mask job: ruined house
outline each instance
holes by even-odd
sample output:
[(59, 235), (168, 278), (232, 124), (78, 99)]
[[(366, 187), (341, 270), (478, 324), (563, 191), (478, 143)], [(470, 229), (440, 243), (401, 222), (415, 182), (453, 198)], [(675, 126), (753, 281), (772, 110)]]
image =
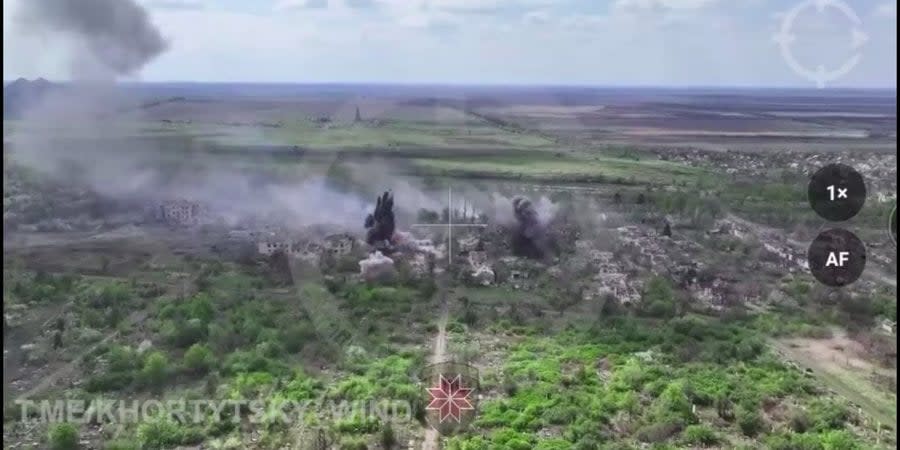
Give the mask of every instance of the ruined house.
[(257, 243), (258, 252), (263, 255), (271, 255), (279, 251), (283, 252), (290, 255), (298, 255), (308, 250), (308, 245), (298, 240), (280, 237), (270, 237), (262, 240)]
[(480, 240), (479, 236), (475, 235), (471, 235), (460, 238), (457, 243), (458, 251), (462, 254), (478, 250), (480, 247)]
[(539, 263), (529, 259), (509, 256), (501, 258), (494, 263), (494, 268), (496, 281), (510, 286), (515, 289), (529, 290), (536, 286), (539, 275), (546, 270), (545, 266)]
[(280, 233), (273, 233), (257, 241), (257, 250), (259, 254), (268, 256), (280, 251), (292, 256), (298, 257), (312, 261), (318, 261), (322, 255), (327, 254), (337, 258), (350, 254), (356, 247), (356, 240), (348, 234), (338, 234), (329, 236), (321, 241), (310, 240), (294, 236), (290, 236)]
[(348, 255), (353, 252), (356, 247), (356, 239), (352, 236), (346, 233), (341, 233), (328, 236), (324, 239), (322, 246), (323, 250), (327, 252), (334, 257), (342, 257)]
[(168, 224), (174, 226), (187, 226), (196, 225), (200, 222), (201, 209), (198, 203), (185, 200), (175, 200), (162, 203), (158, 208), (157, 214), (159, 219)]
[(495, 271), (491, 268), (487, 253), (483, 251), (470, 251), (467, 255), (468, 270), (470, 279), (476, 284), (483, 286), (488, 286), (494, 284), (496, 277)]
[(433, 254), (423, 253), (416, 253), (409, 261), (410, 271), (412, 276), (417, 279), (422, 279), (428, 276), (433, 272), (434, 260)]

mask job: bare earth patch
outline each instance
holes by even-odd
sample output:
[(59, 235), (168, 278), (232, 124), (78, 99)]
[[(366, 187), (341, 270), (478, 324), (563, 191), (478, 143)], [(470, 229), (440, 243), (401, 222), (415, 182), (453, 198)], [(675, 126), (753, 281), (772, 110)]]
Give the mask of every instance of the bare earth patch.
[(808, 370), (835, 392), (859, 406), (870, 417), (888, 426), (896, 422), (896, 395), (879, 386), (874, 381), (881, 377), (892, 377), (896, 382), (896, 372), (865, 359), (866, 351), (860, 343), (852, 339), (842, 330), (834, 330), (832, 337), (825, 339), (793, 338), (774, 341), (773, 345), (780, 354)]

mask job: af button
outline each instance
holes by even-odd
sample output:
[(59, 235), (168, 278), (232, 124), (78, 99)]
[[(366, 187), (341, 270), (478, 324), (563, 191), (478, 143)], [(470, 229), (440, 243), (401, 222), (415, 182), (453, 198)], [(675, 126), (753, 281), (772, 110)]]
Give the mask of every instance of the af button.
[(842, 287), (852, 284), (860, 278), (866, 265), (866, 248), (862, 241), (851, 232), (841, 229), (831, 229), (823, 232), (815, 239), (809, 249), (808, 256), (809, 267), (814, 277), (820, 282), (831, 287)]
[(857, 215), (865, 203), (867, 195), (867, 189), (862, 175), (851, 167), (843, 164), (831, 164), (824, 167), (814, 174), (808, 186), (808, 199), (812, 207), (820, 217), (833, 222), (846, 221)]

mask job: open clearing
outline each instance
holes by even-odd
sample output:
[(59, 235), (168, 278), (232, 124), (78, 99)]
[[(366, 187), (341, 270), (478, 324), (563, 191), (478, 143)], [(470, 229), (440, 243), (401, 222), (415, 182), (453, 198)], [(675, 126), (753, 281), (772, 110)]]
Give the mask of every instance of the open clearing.
[(859, 356), (865, 353), (860, 343), (851, 339), (841, 330), (834, 330), (831, 339), (790, 338), (773, 341), (773, 347), (787, 358), (811, 370), (813, 374), (840, 395), (857, 404), (867, 413), (886, 426), (891, 427), (896, 423), (896, 394), (874, 384), (874, 376), (889, 377), (896, 382), (896, 371), (879, 367)]

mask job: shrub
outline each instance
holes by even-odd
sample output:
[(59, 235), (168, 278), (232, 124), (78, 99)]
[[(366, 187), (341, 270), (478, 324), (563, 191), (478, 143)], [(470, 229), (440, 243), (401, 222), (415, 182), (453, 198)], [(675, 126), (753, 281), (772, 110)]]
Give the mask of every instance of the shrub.
[(140, 448), (150, 450), (155, 450), (173, 447), (181, 444), (184, 439), (184, 434), (179, 426), (171, 420), (160, 418), (144, 422), (139, 425), (137, 429), (137, 438)]
[(340, 448), (342, 450), (367, 450), (368, 446), (363, 438), (346, 438), (341, 441)]
[(789, 433), (785, 434), (776, 434), (769, 436), (765, 439), (765, 448), (773, 450), (822, 450), (821, 447), (816, 446), (805, 445), (798, 436), (806, 437), (806, 435), (798, 434)]
[(661, 318), (666, 318), (674, 316), (676, 312), (675, 292), (670, 282), (664, 278), (657, 277), (650, 280), (645, 287), (642, 296), (642, 311), (646, 316)]
[(211, 351), (206, 345), (200, 344), (194, 344), (186, 351), (183, 359), (183, 363), (186, 370), (195, 373), (205, 373), (212, 367), (215, 361)]
[(686, 428), (682, 434), (682, 437), (685, 444), (705, 447), (717, 445), (721, 439), (713, 429), (706, 425), (691, 425)]
[(676, 434), (681, 430), (682, 425), (676, 422), (662, 422), (648, 425), (641, 428), (637, 431), (636, 436), (639, 441), (647, 443), (654, 443), (663, 442)]
[(730, 423), (734, 418), (733, 404), (730, 398), (722, 393), (716, 395), (714, 402), (717, 412), (718, 417)]
[(822, 434), (821, 437), (822, 446), (827, 450), (854, 450), (862, 447), (857, 438), (851, 433), (845, 430), (832, 430)]
[(813, 402), (810, 406), (810, 417), (813, 429), (817, 431), (822, 431), (842, 428), (844, 424), (850, 417), (850, 413), (844, 405), (830, 400), (822, 400)]
[(807, 413), (801, 410), (797, 410), (792, 413), (790, 420), (790, 426), (793, 431), (799, 433), (803, 433), (809, 430), (812, 426), (812, 422)]
[(169, 373), (169, 362), (165, 355), (159, 351), (155, 351), (148, 355), (141, 370), (141, 381), (146, 385), (152, 387), (160, 387), (166, 380)]
[(691, 423), (695, 420), (691, 403), (686, 394), (683, 383), (670, 383), (653, 403), (652, 408), (652, 414), (655, 419), (660, 422), (678, 422), (682, 424), (686, 424)]
[(96, 285), (82, 292), (80, 300), (85, 304), (96, 309), (113, 308), (118, 307), (127, 302), (132, 295), (127, 285), (116, 283)]
[(48, 435), (48, 442), (50, 450), (73, 450), (79, 448), (79, 437), (77, 428), (73, 425), (69, 423), (59, 423), (51, 426)]
[(266, 357), (255, 352), (247, 351), (236, 351), (226, 356), (222, 371), (228, 374), (235, 374), (247, 372), (273, 372), (271, 373), (281, 372), (282, 367), (277, 363)]
[(519, 387), (515, 380), (511, 378), (506, 378), (503, 383), (503, 390), (509, 398), (515, 397), (519, 390)]
[(396, 435), (390, 423), (386, 423), (381, 430), (381, 434), (380, 438), (382, 446), (386, 449), (390, 449), (394, 447), (397, 443)]
[(461, 323), (457, 322), (453, 321), (455, 322), (451, 322), (446, 325), (446, 330), (447, 332), (456, 333), (465, 333), (466, 331), (466, 326)]
[(131, 385), (134, 380), (134, 376), (132, 372), (113, 372), (111, 373), (98, 375), (90, 378), (86, 381), (84, 388), (86, 392), (106, 392), (124, 389), (125, 388)]
[(185, 303), (184, 307), (187, 317), (200, 320), (204, 324), (209, 323), (212, 319), (214, 314), (214, 310), (212, 302), (209, 296), (206, 294), (201, 293), (192, 298), (190, 301)]
[(115, 440), (105, 444), (104, 450), (139, 450), (139, 447), (134, 443), (130, 441), (124, 440)]
[(289, 327), (282, 333), (281, 342), (286, 351), (290, 353), (296, 353), (303, 349), (304, 345), (308, 342), (315, 339), (315, 332), (307, 322), (302, 322)]
[(472, 308), (467, 308), (463, 314), (461, 321), (465, 324), (469, 326), (475, 326), (478, 322), (478, 315)]
[(765, 425), (763, 419), (756, 408), (751, 408), (743, 406), (738, 409), (736, 416), (737, 422), (743, 434), (749, 437), (754, 437), (762, 431)]
[(115, 346), (108, 352), (107, 357), (110, 372), (126, 372), (138, 369), (139, 359), (135, 351), (131, 348), (127, 346)]
[(161, 331), (164, 341), (173, 346), (179, 348), (185, 348), (195, 343), (202, 341), (207, 337), (208, 327), (199, 319), (191, 319), (186, 321), (180, 320), (167, 320), (163, 325)]

